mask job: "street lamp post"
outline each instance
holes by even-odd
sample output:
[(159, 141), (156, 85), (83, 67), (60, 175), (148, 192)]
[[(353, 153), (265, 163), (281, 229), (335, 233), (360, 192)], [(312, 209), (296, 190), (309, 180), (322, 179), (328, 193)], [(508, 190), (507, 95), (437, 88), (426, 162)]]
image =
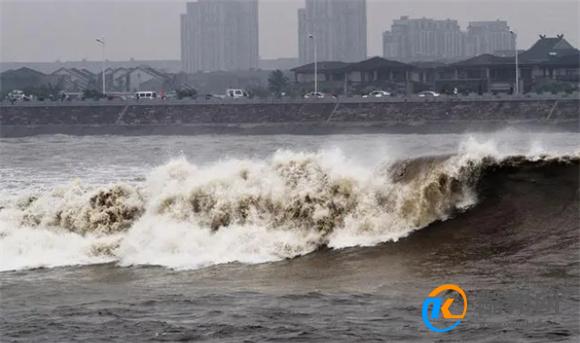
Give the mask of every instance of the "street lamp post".
[(317, 45), (316, 38), (313, 34), (309, 34), (309, 38), (313, 40), (314, 54), (314, 91), (316, 95), (318, 92), (318, 80), (317, 53)]
[(514, 95), (519, 95), (519, 63), (518, 58), (517, 39), (517, 35), (514, 31), (510, 31), (510, 32), (513, 36), (514, 42), (515, 64), (515, 80)]
[(102, 92), (104, 96), (106, 92), (105, 73), (105, 42), (104, 38), (95, 40), (101, 45), (102, 49)]

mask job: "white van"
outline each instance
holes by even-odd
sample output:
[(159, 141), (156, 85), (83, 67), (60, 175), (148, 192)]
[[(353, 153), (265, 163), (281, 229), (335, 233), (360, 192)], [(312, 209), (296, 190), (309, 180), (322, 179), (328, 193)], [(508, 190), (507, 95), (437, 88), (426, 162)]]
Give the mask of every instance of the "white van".
[(149, 99), (149, 100), (158, 98), (157, 97), (157, 93), (154, 91), (138, 91), (140, 92), (136, 92), (135, 97), (137, 99)]
[(17, 89), (10, 91), (7, 96), (7, 99), (12, 102), (28, 101), (31, 100), (31, 96), (26, 96), (24, 92), (20, 90), (15, 90)]
[(248, 97), (248, 96), (247, 92), (241, 89), (227, 89), (226, 92), (226, 97), (233, 98), (243, 98)]

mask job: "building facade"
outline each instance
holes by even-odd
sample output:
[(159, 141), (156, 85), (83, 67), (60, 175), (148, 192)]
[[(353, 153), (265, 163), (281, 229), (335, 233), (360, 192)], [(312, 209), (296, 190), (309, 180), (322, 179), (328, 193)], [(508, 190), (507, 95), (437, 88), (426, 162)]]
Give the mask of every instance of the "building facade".
[(85, 69), (71, 68), (60, 68), (54, 72), (50, 75), (59, 78), (59, 83), (63, 90), (76, 92), (92, 88), (91, 86), (101, 85), (102, 79), (102, 74), (94, 74), (89, 71)]
[(459, 59), (465, 56), (464, 45), (465, 36), (456, 20), (438, 20), (426, 18), (413, 19), (405, 16), (393, 21), (391, 31), (383, 32), (383, 57), (390, 59), (408, 62), (424, 61), (447, 60)]
[[(540, 39), (528, 49), (518, 54), (517, 79), (515, 56), (503, 57), (490, 54), (483, 54), (451, 63), (420, 62), (411, 64), (375, 57), (356, 63), (328, 62), (319, 62), (317, 71), (320, 90), (327, 92), (343, 88), (343, 94), (354, 94), (366, 89), (381, 89), (397, 94), (408, 94), (427, 89), (434, 90), (446, 94), (453, 94), (457, 91), (463, 94), (486, 94), (513, 93), (517, 90), (521, 94), (531, 92), (578, 92), (580, 77), (580, 52), (561, 35), (552, 38), (540, 34)], [(312, 63), (291, 69), (295, 76), (294, 81), (299, 84), (312, 84), (314, 77), (314, 68)]]
[(427, 18), (411, 18), (404, 16), (392, 23), (391, 30), (383, 32), (383, 57), (390, 59), (407, 62), (442, 61), (449, 62), (484, 54), (503, 54), (507, 51), (512, 51), (513, 57), (515, 40), (506, 21), (486, 21), (470, 22), (466, 32), (462, 31), (457, 21), (449, 19), (443, 20), (438, 20)]
[(186, 4), (186, 13), (181, 15), (181, 58), (183, 71), (190, 73), (205, 71), (228, 71), (257, 69), (259, 61), (258, 18), (258, 5), (257, 0), (197, 0)]
[(314, 48), (316, 44), (317, 60), (352, 62), (367, 58), (367, 33), (366, 0), (306, 0), (305, 8), (298, 10), (299, 60), (301, 64), (314, 62)]
[(483, 54), (497, 54), (497, 52), (506, 51), (513, 51), (515, 48), (515, 38), (511, 31), (506, 21), (495, 20), (497, 21), (484, 21), (470, 22), (467, 28), (466, 39), (466, 56), (475, 56)]

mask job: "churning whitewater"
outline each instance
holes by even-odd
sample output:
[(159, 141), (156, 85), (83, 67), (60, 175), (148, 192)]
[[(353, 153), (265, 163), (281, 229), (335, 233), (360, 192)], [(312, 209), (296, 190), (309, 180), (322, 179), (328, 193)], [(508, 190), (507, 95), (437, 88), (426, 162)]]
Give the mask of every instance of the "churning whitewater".
[(279, 151), (265, 159), (224, 160), (205, 166), (198, 166), (183, 159), (176, 159), (151, 171), (145, 181), (97, 186), (74, 182), (68, 185), (5, 199), (0, 210), (0, 270), (5, 270), (114, 262), (121, 266), (140, 265), (158, 265), (176, 269), (192, 269), (228, 262), (256, 263), (279, 260), (304, 255), (323, 247), (338, 248), (375, 245), (382, 242), (397, 240), (436, 221), (446, 220), (459, 211), (464, 211), (477, 204), (476, 185), (483, 171), (493, 166), (525, 160), (564, 160), (570, 157), (540, 155), (517, 158), (479, 149), (451, 155), (383, 162), (373, 169), (356, 165), (337, 150), (310, 153)]

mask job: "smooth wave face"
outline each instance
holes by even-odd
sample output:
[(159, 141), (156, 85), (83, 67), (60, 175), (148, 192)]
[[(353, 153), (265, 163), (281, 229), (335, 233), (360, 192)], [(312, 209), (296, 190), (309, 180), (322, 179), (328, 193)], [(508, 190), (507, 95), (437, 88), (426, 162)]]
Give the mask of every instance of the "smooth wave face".
[(387, 241), (396, 241), (437, 221), (444, 221), (477, 205), (482, 180), (505, 168), (544, 168), (551, 163), (578, 166), (578, 156), (531, 155), (527, 156), (505, 156), (479, 147), (476, 151), (468, 149), (457, 154), (386, 162), (375, 168), (366, 168), (355, 164), (337, 151), (310, 153), (279, 151), (269, 158), (258, 160), (227, 160), (201, 167), (182, 159), (174, 160), (153, 170), (144, 182), (135, 184), (122, 183), (103, 186), (85, 185), (79, 182), (6, 201), (0, 211), (0, 270), (114, 262), (120, 265), (159, 265), (177, 269), (192, 269), (227, 262), (260, 263), (304, 255), (323, 247), (338, 248), (375, 245)]

